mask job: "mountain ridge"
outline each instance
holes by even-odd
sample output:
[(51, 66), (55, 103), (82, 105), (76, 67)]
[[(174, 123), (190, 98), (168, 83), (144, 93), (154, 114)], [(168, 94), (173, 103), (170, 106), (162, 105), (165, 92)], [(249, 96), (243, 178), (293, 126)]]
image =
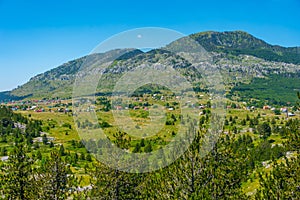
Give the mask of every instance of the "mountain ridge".
[[(221, 54), (227, 58), (232, 57), (236, 57), (242, 55), (250, 55), (270, 62), (268, 65), (273, 65), (271, 62), (277, 62), (295, 64), (300, 64), (300, 47), (284, 47), (277, 45), (272, 45), (260, 39), (259, 39), (248, 33), (243, 31), (227, 31), (223, 32), (209, 31), (205, 32), (191, 34), (190, 37), (194, 39), (208, 51), (217, 54)], [(11, 99), (20, 99), (28, 97), (39, 98), (48, 97), (46, 98), (61, 97), (69, 97), (72, 92), (72, 86), (77, 72), (87, 56), (82, 56), (84, 57), (69, 61), (57, 67), (45, 72), (32, 77), (28, 82), (21, 86), (10, 91), (0, 93), (0, 101), (7, 100), (11, 97)], [(118, 62), (122, 62), (135, 57), (141, 57), (141, 58), (158, 55), (163, 52), (158, 49), (147, 52), (143, 52), (139, 50), (135, 50), (129, 54), (125, 54), (121, 57), (117, 59)]]
[(236, 55), (240, 55), (240, 54), (256, 56), (256, 57), (271, 61), (284, 62), (289, 63), (300, 64), (300, 47), (285, 47), (277, 45), (272, 45), (262, 40), (257, 38), (250, 34), (244, 31), (227, 31), (223, 32), (207, 31), (209, 32), (191, 34), (191, 37), (201, 44), (207, 51), (213, 51), (226, 53), (230, 53)]

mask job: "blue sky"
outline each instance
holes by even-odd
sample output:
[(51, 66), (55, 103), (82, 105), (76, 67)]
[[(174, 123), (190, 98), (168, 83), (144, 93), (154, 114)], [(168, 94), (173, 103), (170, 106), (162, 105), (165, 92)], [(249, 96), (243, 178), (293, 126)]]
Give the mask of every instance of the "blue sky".
[(111, 36), (125, 30), (142, 27), (161, 27), (173, 29), (186, 34), (210, 30), (222, 31), (229, 30), (244, 30), (272, 44), (277, 44), (285, 46), (300, 46), (300, 0), (257, 0), (239, 1), (235, 0), (217, 1), (192, 1), (188, 0), (180, 1), (168, 1), (158, 0), (144, 1), (140, 0), (122, 1), (111, 0), (99, 1), (84, 1), (68, 0), (36, 1), (28, 0), (24, 1), (0, 0), (0, 91), (12, 89), (26, 82), (33, 76), (48, 70), (70, 60), (86, 55), (102, 41)]

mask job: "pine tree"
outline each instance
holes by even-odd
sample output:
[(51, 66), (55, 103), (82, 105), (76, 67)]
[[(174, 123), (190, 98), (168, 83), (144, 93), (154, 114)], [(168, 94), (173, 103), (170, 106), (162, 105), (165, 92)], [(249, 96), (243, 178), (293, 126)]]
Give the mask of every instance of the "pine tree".
[(110, 168), (100, 163), (95, 163), (95, 169), (90, 169), (89, 173), (91, 177), (91, 181), (92, 189), (89, 195), (92, 199), (109, 199), (118, 200), (137, 199), (141, 199), (140, 196), (141, 196), (140, 191), (138, 187), (142, 181), (144, 176), (143, 174), (128, 173), (115, 169)]
[(145, 146), (144, 151), (144, 152), (148, 153), (152, 151), (153, 150), (152, 147), (151, 142), (150, 142)]
[(66, 155), (65, 150), (63, 145), (61, 143), (59, 151), (59, 156), (65, 156)]
[(55, 151), (53, 151), (50, 155), (50, 159), (47, 160), (43, 168), (39, 170), (37, 175), (38, 179), (38, 183), (42, 189), (41, 191), (40, 198), (45, 199), (51, 199), (56, 200), (61, 199), (65, 199), (68, 191), (71, 187), (69, 181), (68, 170), (66, 166), (66, 163), (62, 160), (59, 152)]
[(48, 143), (48, 139), (45, 133), (42, 138), (43, 145), (44, 143), (46, 145)]
[(142, 150), (141, 149), (140, 143), (136, 143), (134, 150), (133, 148), (133, 153), (138, 153)]
[(1, 188), (2, 192), (5, 196), (5, 199), (14, 199), (18, 200), (35, 199), (37, 192), (36, 187), (34, 187), (35, 179), (33, 175), (32, 164), (33, 166), (33, 161), (27, 154), (27, 149), (21, 144), (16, 146), (10, 156), (8, 161), (1, 169), (2, 172), (0, 174), (4, 174), (3, 177), (3, 184)]

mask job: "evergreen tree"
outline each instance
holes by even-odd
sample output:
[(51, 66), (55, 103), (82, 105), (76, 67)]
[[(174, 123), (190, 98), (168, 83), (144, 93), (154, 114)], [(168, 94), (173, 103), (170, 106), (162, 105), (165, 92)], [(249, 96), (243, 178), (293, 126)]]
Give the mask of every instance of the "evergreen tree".
[(59, 151), (59, 156), (65, 156), (66, 155), (65, 150), (63, 145), (61, 143)]
[(259, 134), (261, 134), (264, 139), (268, 138), (271, 134), (271, 129), (270, 125), (266, 122), (264, 122), (264, 123), (257, 126), (257, 130)]
[(89, 195), (92, 199), (109, 199), (118, 200), (137, 199), (141, 199), (141, 195), (140, 193), (139, 186), (143, 179), (144, 175), (142, 174), (127, 173), (119, 170), (110, 168), (100, 163), (96, 163), (94, 169), (89, 172), (91, 176), (91, 181), (92, 189)]
[(48, 139), (45, 133), (42, 138), (43, 145), (44, 143), (46, 145), (48, 143)]
[(139, 153), (141, 151), (141, 147), (140, 143), (137, 143), (134, 149), (133, 148), (133, 153)]
[(153, 150), (152, 147), (151, 142), (147, 142), (149, 143), (145, 146), (144, 151), (144, 152), (148, 153), (152, 151)]
[(34, 187), (35, 180), (32, 169), (33, 161), (27, 154), (27, 149), (21, 144), (16, 146), (13, 151), (10, 155), (8, 162), (1, 168), (1, 174), (3, 174), (3, 181), (1, 189), (6, 199), (27, 200), (35, 199), (38, 192), (36, 187)]
[(51, 199), (55, 200), (62, 199), (66, 199), (66, 197), (68, 190), (73, 186), (71, 185), (70, 184), (70, 179), (68, 176), (68, 170), (66, 166), (66, 163), (62, 160), (59, 152), (55, 151), (51, 152), (50, 157), (46, 162), (44, 166), (44, 168), (40, 169), (37, 174), (38, 180), (38, 182), (37, 182), (42, 189), (41, 191), (40, 198), (45, 199)]

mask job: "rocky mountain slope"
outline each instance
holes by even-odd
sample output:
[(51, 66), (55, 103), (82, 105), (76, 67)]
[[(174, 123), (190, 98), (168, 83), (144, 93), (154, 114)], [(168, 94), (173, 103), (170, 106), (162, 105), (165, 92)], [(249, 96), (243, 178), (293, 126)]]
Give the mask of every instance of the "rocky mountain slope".
[[(300, 75), (300, 47), (284, 47), (271, 45), (245, 32), (239, 31), (232, 32), (203, 32), (190, 35), (194, 39), (208, 51), (213, 57), (213, 64), (220, 69), (226, 85), (229, 90), (240, 83), (250, 83), (253, 78), (262, 77), (266, 78), (273, 74), (281, 75), (292, 74)], [(0, 100), (8, 99), (33, 98), (58, 98), (71, 97), (75, 77), (81, 66), (85, 62), (86, 56), (78, 59), (70, 61), (56, 68), (31, 78), (27, 83), (11, 91), (0, 94)], [(195, 83), (192, 77), (198, 77), (195, 71), (190, 64), (179, 58), (175, 57), (160, 49), (150, 51), (145, 53), (138, 50), (133, 51), (128, 54), (125, 54), (114, 62), (104, 71), (103, 79), (99, 85), (99, 92), (103, 91), (107, 92), (112, 87), (112, 83), (125, 72), (133, 66), (146, 62), (167, 62)], [(107, 56), (105, 54), (95, 54), (95, 56)], [(106, 90), (102, 90), (101, 86), (105, 86)]]

